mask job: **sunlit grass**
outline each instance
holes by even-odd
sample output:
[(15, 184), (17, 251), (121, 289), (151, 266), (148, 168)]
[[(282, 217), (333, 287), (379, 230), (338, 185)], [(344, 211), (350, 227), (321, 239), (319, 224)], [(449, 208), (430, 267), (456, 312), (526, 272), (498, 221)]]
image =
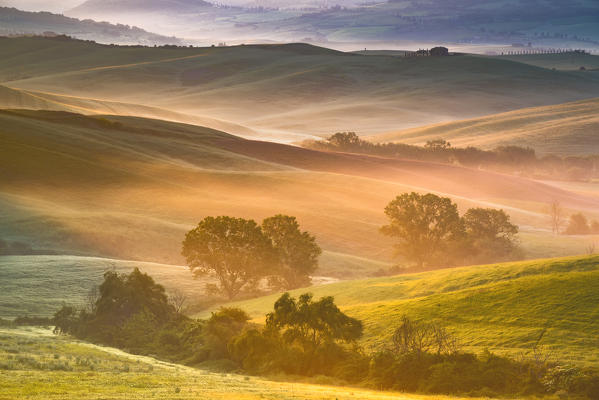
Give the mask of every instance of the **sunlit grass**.
[[(295, 295), (308, 291), (316, 297), (333, 295), (337, 304), (350, 315), (365, 322), (365, 336), (362, 342), (368, 348), (380, 348), (388, 343), (393, 331), (400, 323), (400, 317), (405, 314), (417, 320), (436, 321), (448, 327), (460, 340), (466, 349), (476, 352), (486, 349), (513, 356), (529, 355), (540, 337), (538, 344), (555, 359), (564, 362), (586, 365), (596, 364), (599, 360), (596, 338), (599, 333), (599, 257), (593, 256), (468, 267), (408, 275), (344, 282), (291, 292)], [(259, 322), (264, 321), (264, 315), (271, 310), (277, 295), (230, 304), (248, 311)]]
[(421, 396), (387, 392), (379, 392), (357, 388), (310, 384), (297, 382), (289, 383), (284, 381), (294, 378), (281, 376), (274, 380), (242, 375), (216, 373), (158, 361), (149, 357), (131, 355), (116, 349), (96, 346), (67, 338), (52, 335), (49, 331), (41, 329), (0, 329), (0, 400), (10, 400), (27, 398), (35, 400), (84, 398), (88, 400), (113, 399), (237, 399), (244, 400), (263, 399), (282, 400), (299, 399), (322, 400), (336, 399), (340, 400), (359, 399), (370, 400), (403, 399), (426, 400), (457, 399), (452, 397), (438, 396)]

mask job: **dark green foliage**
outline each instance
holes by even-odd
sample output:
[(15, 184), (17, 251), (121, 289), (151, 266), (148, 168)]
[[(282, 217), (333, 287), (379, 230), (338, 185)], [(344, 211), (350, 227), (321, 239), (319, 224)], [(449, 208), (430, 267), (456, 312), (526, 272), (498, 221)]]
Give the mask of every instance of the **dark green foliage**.
[(164, 287), (158, 284), (148, 275), (136, 268), (129, 275), (121, 274), (114, 271), (109, 271), (104, 274), (104, 281), (99, 287), (100, 296), (96, 302), (95, 317), (115, 325), (121, 325), (131, 317), (143, 311), (148, 314), (148, 318), (153, 318), (161, 322), (168, 320), (175, 310), (168, 302), (167, 296)]
[(217, 312), (212, 314), (206, 322), (203, 333), (204, 337), (204, 342), (207, 346), (209, 350), (207, 356), (211, 359), (219, 359), (230, 358), (228, 347), (229, 343), (244, 330), (250, 318), (246, 312), (237, 308), (229, 308), (223, 307)]
[(281, 331), (285, 341), (290, 344), (298, 344), (305, 353), (316, 353), (322, 346), (339, 341), (349, 343), (354, 342), (362, 336), (363, 330), (361, 322), (344, 314), (334, 303), (333, 297), (324, 297), (317, 301), (312, 301), (312, 295), (307, 293), (300, 296), (297, 301), (286, 292), (275, 303), (273, 312), (267, 314), (266, 328)]
[(306, 232), (302, 232), (295, 217), (287, 216), (281, 214), (265, 219), (262, 224), (262, 230), (267, 237), (271, 240), (279, 262), (277, 273), (270, 278), (271, 287), (283, 289), (293, 289), (301, 287), (309, 286), (311, 282), (310, 275), (318, 268), (318, 258), (322, 252), (321, 248), (316, 244), (315, 237)]
[(136, 268), (129, 274), (121, 274), (111, 271), (105, 273), (103, 282), (99, 287), (99, 293), (91, 312), (64, 305), (54, 316), (55, 332), (69, 334), (92, 341), (128, 349), (136, 353), (167, 354), (178, 351), (181, 343), (177, 331), (188, 323), (188, 319), (180, 314), (169, 304), (164, 288), (158, 284), (148, 275)]
[[(303, 294), (297, 301), (287, 293), (280, 297), (275, 304), (273, 312), (268, 314), (266, 325), (262, 330), (250, 329), (231, 343), (231, 353), (244, 367), (254, 371), (272, 371), (281, 370), (289, 373), (306, 375), (323, 374), (330, 374), (332, 368), (338, 367), (345, 361), (351, 359), (355, 362), (355, 354), (345, 345), (353, 343), (361, 337), (363, 328), (361, 322), (344, 314), (335, 304), (332, 297), (326, 297), (314, 302), (310, 294)], [(353, 367), (359, 370), (359, 363)]]

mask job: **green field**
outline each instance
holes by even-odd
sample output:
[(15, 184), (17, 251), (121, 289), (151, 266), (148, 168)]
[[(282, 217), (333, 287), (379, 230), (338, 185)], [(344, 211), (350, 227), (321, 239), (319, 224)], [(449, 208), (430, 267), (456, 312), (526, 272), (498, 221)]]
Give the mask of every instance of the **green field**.
[(442, 396), (421, 396), (387, 392), (378, 392), (355, 388), (298, 383), (289, 383), (233, 374), (221, 374), (158, 361), (149, 357), (135, 356), (113, 348), (101, 347), (53, 335), (48, 329), (0, 329), (0, 400), (30, 399), (34, 400), (61, 399), (111, 400), (156, 399), (230, 399), (249, 400), (256, 399), (289, 400), (294, 399), (327, 400), (333, 399), (344, 400), (354, 399), (375, 400), (442, 400), (458, 399)]
[[(64, 303), (77, 306), (85, 306), (87, 295), (92, 287), (102, 282), (104, 272), (114, 270), (124, 273), (129, 273), (136, 267), (151, 276), (171, 293), (177, 290), (185, 294), (187, 298), (186, 305), (193, 308), (204, 300), (204, 285), (211, 280), (207, 278), (193, 279), (190, 271), (182, 266), (143, 262), (118, 260), (102, 258), (52, 255), (53, 256), (0, 256), (0, 318), (12, 318), (20, 316), (28, 316), (51, 317)], [(324, 252), (321, 271), (332, 275), (361, 276), (377, 268), (387, 267), (386, 264), (347, 255)], [(313, 280), (315, 284), (322, 284), (333, 279), (316, 276)]]
[[(364, 345), (378, 347), (388, 342), (393, 331), (399, 325), (402, 314), (418, 320), (434, 320), (446, 326), (459, 338), (466, 349), (477, 352), (487, 349), (514, 356), (530, 353), (537, 340), (547, 353), (564, 362), (594, 366), (599, 360), (597, 341), (599, 333), (599, 256), (594, 256), (467, 267), (393, 277), (351, 281), (293, 291), (294, 296), (309, 290), (316, 297), (333, 296), (345, 313), (363, 321), (365, 325)], [(271, 310), (279, 294), (230, 304), (248, 311), (257, 321), (263, 321), (264, 315)], [(201, 317), (209, 315), (207, 310)]]

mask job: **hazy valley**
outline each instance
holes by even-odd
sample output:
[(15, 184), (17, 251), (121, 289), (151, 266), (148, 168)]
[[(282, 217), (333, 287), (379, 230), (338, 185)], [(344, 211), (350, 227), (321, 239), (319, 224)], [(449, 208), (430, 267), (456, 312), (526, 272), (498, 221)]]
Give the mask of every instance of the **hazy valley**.
[(599, 396), (598, 306), (599, 180), (599, 65), (596, 3), (579, 0), (567, 4), (542, 0), (470, 1), (307, 2), (233, 0), (215, 4), (198, 0), (140, 1), (60, 1), (44, 9), (37, 1), (0, 3), (0, 202), (0, 399), (149, 399), (463, 399), (494, 398), (594, 400)]

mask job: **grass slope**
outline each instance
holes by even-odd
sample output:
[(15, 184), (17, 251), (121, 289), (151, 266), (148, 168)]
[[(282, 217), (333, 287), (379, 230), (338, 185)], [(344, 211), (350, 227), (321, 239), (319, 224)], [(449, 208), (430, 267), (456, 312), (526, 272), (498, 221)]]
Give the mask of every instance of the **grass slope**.
[(158, 361), (149, 357), (135, 356), (116, 349), (97, 346), (73, 340), (67, 337), (54, 336), (48, 330), (36, 329), (0, 329), (0, 400), (9, 400), (25, 398), (35, 400), (84, 398), (88, 400), (112, 399), (117, 400), (129, 400), (155, 398), (166, 399), (234, 399), (244, 400), (265, 399), (280, 400), (299, 399), (316, 400), (333, 399), (346, 400), (353, 399), (376, 400), (443, 400), (458, 399), (444, 396), (421, 396), (301, 383), (287, 383), (240, 375), (215, 373)]
[[(554, 255), (581, 254), (591, 238), (555, 238), (549, 235), (544, 207), (548, 199), (559, 199), (568, 210), (584, 210), (590, 216), (595, 216), (599, 201), (593, 195), (574, 192), (520, 178), (444, 165), (348, 154), (319, 152), (275, 143), (247, 140), (207, 128), (147, 119), (126, 117), (87, 117), (76, 114), (42, 111), (1, 111), (0, 116), (0, 172), (1, 236), (9, 240), (31, 241), (36, 247), (57, 250), (64, 254), (80, 254), (178, 264), (184, 262), (179, 255), (180, 243), (186, 231), (207, 215), (233, 215), (260, 219), (278, 213), (296, 215), (304, 228), (315, 234), (322, 247), (329, 252), (318, 275), (350, 278), (365, 275), (391, 262), (392, 242), (377, 232), (385, 222), (383, 207), (399, 193), (413, 190), (434, 192), (453, 197), (463, 209), (477, 205), (506, 208), (527, 234), (524, 246), (531, 249), (528, 257)], [(534, 244), (541, 240), (547, 247)], [(379, 261), (364, 261), (361, 257)]]
[[(334, 296), (337, 304), (348, 314), (365, 322), (365, 346), (387, 344), (394, 329), (399, 325), (401, 315), (405, 314), (419, 320), (434, 320), (446, 325), (461, 341), (468, 350), (481, 351), (486, 348), (499, 352), (514, 355), (530, 352), (536, 341), (548, 352), (561, 360), (581, 364), (596, 364), (599, 360), (597, 337), (599, 333), (599, 256), (593, 256), (468, 267), (401, 276), (344, 282), (291, 292), (295, 295), (308, 291), (313, 293), (315, 297)], [(245, 309), (260, 322), (271, 309), (279, 294), (267, 297), (229, 304)]]
[(0, 63), (0, 82), (13, 88), (151, 106), (196, 116), (206, 116), (232, 122), (261, 132), (265, 137), (288, 141), (345, 130), (368, 134), (396, 130), (426, 124), (479, 116), (526, 107), (554, 104), (599, 96), (599, 78), (594, 74), (550, 70), (504, 59), (472, 56), (407, 58), (350, 54), (302, 44), (241, 46), (218, 48), (190, 48), (168, 49), (111, 47), (79, 42), (29, 38), (0, 40), (0, 50), (4, 56)]
[(472, 119), (426, 126), (403, 131), (372, 136), (371, 140), (379, 142), (397, 142), (423, 145), (429, 140), (443, 138), (450, 141), (455, 146), (462, 147), (473, 146), (488, 149), (503, 145), (513, 145), (533, 147), (540, 154), (552, 153), (570, 155), (597, 154), (599, 147), (599, 139), (596, 134), (599, 124), (599, 98), (551, 106), (524, 109)]
[[(20, 316), (28, 316), (51, 317), (64, 303), (80, 307), (86, 306), (87, 296), (91, 288), (102, 283), (105, 271), (113, 270), (123, 273), (129, 273), (136, 267), (148, 274), (166, 288), (167, 292), (180, 291), (187, 296), (186, 306), (195, 307), (201, 302), (205, 284), (210, 278), (193, 279), (188, 267), (136, 261), (130, 261), (90, 257), (53, 255), (51, 256), (0, 256), (0, 318), (11, 319)], [(323, 272), (338, 275), (352, 276), (352, 271), (359, 276), (378, 268), (388, 266), (383, 263), (336, 253), (325, 252), (322, 257)], [(313, 279), (316, 284), (328, 282), (318, 276)]]

